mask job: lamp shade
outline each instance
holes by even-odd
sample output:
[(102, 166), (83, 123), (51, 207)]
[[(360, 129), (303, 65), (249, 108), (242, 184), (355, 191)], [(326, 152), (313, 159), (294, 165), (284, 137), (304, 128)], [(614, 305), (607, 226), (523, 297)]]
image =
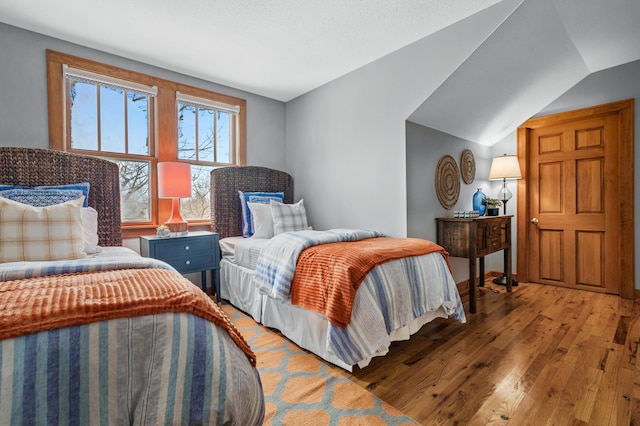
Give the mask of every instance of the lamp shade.
[(517, 156), (513, 155), (506, 155), (494, 157), (492, 162), (489, 176), (489, 180), (516, 179), (521, 179), (521, 173)]
[(191, 198), (191, 175), (190, 164), (181, 162), (161, 162), (157, 164), (158, 176), (158, 198)]

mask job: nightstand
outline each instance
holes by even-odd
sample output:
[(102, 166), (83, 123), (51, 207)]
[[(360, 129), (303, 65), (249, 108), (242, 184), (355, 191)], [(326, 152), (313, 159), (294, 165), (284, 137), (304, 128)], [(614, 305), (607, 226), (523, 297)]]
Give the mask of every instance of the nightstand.
[(219, 299), (220, 289), (220, 279), (219, 264), (220, 260), (219, 237), (217, 233), (205, 231), (194, 231), (182, 236), (162, 238), (155, 235), (140, 236), (140, 252), (142, 256), (149, 257), (161, 260), (169, 264), (182, 274), (201, 272), (202, 290), (206, 292), (206, 270), (212, 270), (213, 286), (217, 300)]
[(506, 288), (507, 292), (512, 292), (511, 237), (511, 215), (503, 216), (486, 216), (474, 218), (437, 218), (437, 243), (445, 248), (450, 256), (469, 258), (469, 309), (471, 313), (476, 313), (476, 291), (475, 287), (476, 271), (476, 259), (479, 259), (479, 286), (484, 286), (484, 256), (502, 250), (504, 254), (504, 271), (506, 278)]

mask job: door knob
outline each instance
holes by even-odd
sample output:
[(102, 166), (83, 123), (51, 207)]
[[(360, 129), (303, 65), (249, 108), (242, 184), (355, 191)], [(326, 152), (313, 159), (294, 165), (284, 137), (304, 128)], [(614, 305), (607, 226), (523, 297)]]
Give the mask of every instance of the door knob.
[(537, 225), (539, 222), (540, 221), (536, 218), (532, 218), (531, 221), (531, 223)]

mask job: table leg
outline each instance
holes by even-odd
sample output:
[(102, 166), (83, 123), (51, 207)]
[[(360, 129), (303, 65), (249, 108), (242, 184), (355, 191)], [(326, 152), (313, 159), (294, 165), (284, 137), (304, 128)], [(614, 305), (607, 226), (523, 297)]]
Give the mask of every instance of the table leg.
[(202, 290), (206, 293), (206, 286), (207, 282), (206, 277), (206, 270), (202, 270), (204, 271), (201, 271), (201, 286)]
[(220, 287), (221, 285), (220, 278), (220, 270), (221, 269), (217, 268), (213, 270), (212, 271), (212, 275), (215, 292), (216, 297), (216, 301), (219, 305), (221, 301), (220, 293), (221, 293)]
[(479, 281), (478, 286), (480, 287), (484, 287), (485, 277), (485, 268), (484, 257), (480, 257), (479, 260)]
[(469, 261), (469, 307), (470, 313), (476, 313), (476, 291), (475, 286), (476, 266), (476, 262), (475, 258), (470, 258)]

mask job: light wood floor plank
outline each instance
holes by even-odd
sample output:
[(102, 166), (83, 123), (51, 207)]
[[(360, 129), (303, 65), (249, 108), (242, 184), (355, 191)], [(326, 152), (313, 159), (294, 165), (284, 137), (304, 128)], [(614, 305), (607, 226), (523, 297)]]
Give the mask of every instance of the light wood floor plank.
[(426, 325), (408, 341), (394, 343), (387, 356), (374, 359), (368, 367), (349, 373), (338, 369), (342, 374), (423, 424), (464, 425), (537, 425), (544, 424), (567, 425), (640, 425), (640, 366), (636, 359), (640, 341), (640, 303), (621, 299), (616, 296), (522, 282), (511, 294), (488, 280), (485, 287), (479, 289), (477, 314), (467, 314), (467, 324), (461, 324), (448, 320), (438, 320)]

